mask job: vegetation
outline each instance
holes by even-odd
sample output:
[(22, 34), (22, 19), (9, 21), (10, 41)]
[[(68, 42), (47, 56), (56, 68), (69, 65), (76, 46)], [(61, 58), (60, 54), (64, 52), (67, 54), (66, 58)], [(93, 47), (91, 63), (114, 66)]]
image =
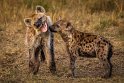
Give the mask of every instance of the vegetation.
[[(124, 18), (124, 0), (0, 0), (0, 54), (0, 82), (13, 82), (38, 82), (49, 83), (54, 82), (52, 83), (65, 82), (103, 82), (122, 83), (124, 80), (123, 81), (124, 74), (123, 76), (124, 71), (123, 67), (124, 67)], [(73, 23), (76, 29), (86, 32), (90, 32), (95, 34), (99, 34), (104, 36), (109, 39), (112, 43), (114, 47), (114, 55), (112, 61), (114, 65), (114, 73), (112, 78), (107, 80), (106, 79), (96, 78), (87, 78), (90, 77), (86, 75), (86, 78), (81, 77), (77, 78), (70, 78), (68, 79), (64, 77), (64, 74), (69, 71), (68, 70), (68, 65), (66, 65), (69, 61), (65, 59), (68, 58), (67, 53), (65, 53), (65, 48), (63, 44), (64, 44), (59, 35), (56, 34), (55, 41), (56, 45), (55, 46), (56, 59), (58, 70), (58, 76), (54, 76), (49, 73), (45, 63), (43, 65), (40, 69), (40, 71), (38, 75), (37, 76), (33, 76), (28, 74), (28, 56), (25, 56), (26, 54), (24, 42), (25, 35), (26, 29), (23, 22), (23, 19), (33, 13), (36, 5), (41, 5), (46, 9), (47, 13), (47, 15), (51, 16), (51, 17), (54, 23), (59, 17), (66, 19)], [(82, 63), (86, 62), (85, 63), (83, 67), (79, 67), (79, 69), (83, 69), (88, 70), (84, 67), (90, 65), (90, 63), (86, 63), (88, 59), (85, 59)], [(64, 61), (63, 63), (61, 62)]]

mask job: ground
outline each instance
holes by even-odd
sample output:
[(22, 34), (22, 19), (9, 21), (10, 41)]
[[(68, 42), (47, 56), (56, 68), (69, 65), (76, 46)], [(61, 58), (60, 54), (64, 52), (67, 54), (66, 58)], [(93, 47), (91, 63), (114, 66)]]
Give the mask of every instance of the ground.
[[(0, 83), (19, 83), (23, 82), (30, 83), (59, 83), (80, 83), (84, 82), (89, 83), (91, 82), (96, 83), (96, 82), (101, 83), (123, 83), (124, 81), (124, 51), (120, 48), (118, 48), (114, 47), (112, 59), (111, 59), (113, 66), (112, 77), (108, 79), (99, 78), (98, 75), (102, 72), (102, 68), (99, 63), (98, 59), (94, 58), (82, 58), (84, 57), (78, 58), (78, 60), (76, 62), (76, 78), (68, 78), (67, 79), (66, 74), (69, 70), (69, 57), (66, 51), (64, 46), (65, 46), (63, 41), (62, 40), (59, 36), (60, 35), (55, 34), (55, 57), (57, 69), (57, 75), (52, 75), (49, 70), (47, 66), (46, 67), (46, 62), (42, 63), (41, 62), (40, 69), (37, 75), (33, 75), (28, 73), (28, 56), (26, 55), (27, 51), (26, 51), (24, 42), (25, 38), (25, 32), (26, 28), (20, 23), (17, 27), (14, 22), (8, 25), (7, 24), (7, 28), (1, 28), (0, 33), (0, 75)], [(119, 42), (114, 39), (114, 38), (109, 38), (113, 43), (114, 44)]]
[[(124, 0), (60, 0), (62, 1), (54, 0), (0, 0), (0, 83), (124, 83)], [(57, 69), (57, 75), (52, 75), (49, 70), (45, 63), (41, 63), (40, 68), (40, 69), (37, 75), (33, 75), (28, 73), (28, 61), (27, 50), (26, 52), (24, 41), (25, 43), (25, 37), (26, 29), (23, 22), (23, 19), (33, 13), (36, 5), (41, 5), (46, 8), (47, 13), (52, 19), (52, 21), (56, 22), (56, 18), (60, 18), (59, 17), (68, 19), (68, 20), (73, 23), (75, 28), (81, 31), (94, 33), (95, 34), (99, 34), (107, 38), (112, 43), (114, 48), (113, 51), (113, 55), (111, 59), (113, 66), (113, 68), (112, 77), (108, 79), (99, 78), (98, 76), (102, 73), (102, 68), (99, 63), (98, 59), (94, 58), (79, 58), (76, 62), (76, 78), (67, 78), (66, 75), (69, 70), (69, 57), (65, 49), (65, 45), (61, 38), (58, 34), (55, 34), (55, 57)]]

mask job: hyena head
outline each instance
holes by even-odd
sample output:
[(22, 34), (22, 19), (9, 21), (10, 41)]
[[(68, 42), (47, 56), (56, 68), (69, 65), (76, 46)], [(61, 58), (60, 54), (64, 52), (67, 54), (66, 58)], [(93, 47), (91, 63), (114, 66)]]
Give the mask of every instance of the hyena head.
[(67, 34), (71, 31), (72, 27), (71, 23), (65, 20), (60, 20), (56, 22), (51, 26), (50, 25), (50, 30), (53, 32), (59, 32), (57, 33)]
[(42, 32), (46, 32), (48, 29), (47, 20), (47, 16), (45, 14), (45, 9), (41, 6), (36, 6), (36, 8), (35, 13), (27, 18), (24, 19), (24, 22), (26, 26), (30, 29), (35, 29), (33, 30), (37, 33), (35, 34), (40, 34)]

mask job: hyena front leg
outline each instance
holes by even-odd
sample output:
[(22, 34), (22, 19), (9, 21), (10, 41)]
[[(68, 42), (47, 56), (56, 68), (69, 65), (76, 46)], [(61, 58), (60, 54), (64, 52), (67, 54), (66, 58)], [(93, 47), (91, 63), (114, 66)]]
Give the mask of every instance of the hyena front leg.
[(70, 67), (73, 78), (75, 75), (75, 63), (76, 57), (72, 55), (70, 55)]
[(33, 42), (29, 50), (29, 56), (30, 54), (29, 61), (29, 68), (30, 72), (34, 73), (32, 74), (37, 74), (37, 73), (39, 69), (40, 64), (39, 57), (39, 53), (41, 49), (41, 43), (40, 45), (41, 38), (38, 36), (33, 39), (35, 41), (31, 41)]
[(30, 53), (29, 62), (29, 71), (33, 73), (33, 74), (37, 74), (37, 73), (39, 69), (40, 63), (38, 55), (39, 55), (40, 48), (38, 47), (36, 48), (34, 48), (30, 49)]
[(50, 43), (48, 43), (49, 51), (49, 52), (51, 56), (50, 68), (51, 72), (52, 70), (54, 74), (56, 70), (55, 58), (54, 51), (54, 35), (51, 31), (50, 33), (51, 34), (48, 41), (50, 41)]
[(43, 49), (46, 57), (47, 64), (52, 74), (53, 73), (54, 74), (56, 70), (56, 64), (55, 63), (53, 50), (50, 44), (52, 42), (47, 43), (49, 42), (45, 42), (44, 47)]
[(70, 60), (70, 67), (72, 76), (75, 77), (75, 62), (77, 57), (76, 56), (76, 51), (72, 50), (69, 50)]

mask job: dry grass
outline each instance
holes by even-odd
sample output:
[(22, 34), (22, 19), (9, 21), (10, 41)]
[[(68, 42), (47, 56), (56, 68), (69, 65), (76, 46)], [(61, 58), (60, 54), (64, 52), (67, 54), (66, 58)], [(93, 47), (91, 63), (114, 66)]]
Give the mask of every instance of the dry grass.
[[(73, 83), (92, 82), (97, 83), (95, 82), (108, 83), (123, 83), (124, 81), (124, 4), (123, 0), (70, 0), (60, 0), (62, 1), (56, 0), (4, 0), (0, 0), (0, 54), (0, 82), (5, 83), (11, 83), (16, 82), (14, 83), (22, 82), (33, 83), (37, 82), (50, 83), (56, 83), (60, 82), (65, 83)], [(24, 46), (25, 30), (26, 30), (23, 23), (23, 19), (27, 16), (31, 14), (33, 12), (36, 5), (43, 5), (47, 11), (47, 14), (50, 15), (54, 23), (57, 20), (55, 19), (60, 17), (59, 16), (72, 22), (76, 29), (81, 30), (79, 31), (89, 32), (102, 35), (109, 39), (112, 43), (114, 47), (114, 54), (112, 59), (113, 67), (114, 65), (113, 71), (112, 78), (108, 79), (103, 79), (98, 77), (96, 78), (92, 76), (94, 76), (94, 72), (98, 74), (100, 72), (97, 67), (98, 65), (99, 67), (98, 60), (94, 59), (90, 59), (84, 58), (82, 60), (78, 59), (77, 64), (77, 76), (80, 76), (76, 78), (66, 78), (65, 76), (69, 69), (68, 70), (69, 59), (64, 46), (64, 42), (62, 40), (59, 35), (55, 34), (55, 52), (57, 67), (57, 71), (58, 75), (51, 75), (45, 63), (41, 64), (39, 73), (35, 76), (28, 74), (28, 56), (26, 56), (25, 45)]]

